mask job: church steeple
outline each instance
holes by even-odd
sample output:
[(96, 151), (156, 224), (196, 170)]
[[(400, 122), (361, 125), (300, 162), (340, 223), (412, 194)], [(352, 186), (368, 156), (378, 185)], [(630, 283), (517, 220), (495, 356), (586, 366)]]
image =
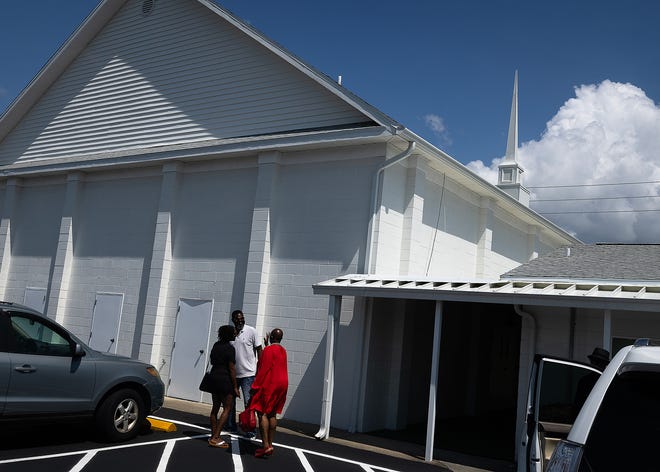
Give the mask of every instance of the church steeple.
[(498, 187), (525, 205), (529, 206), (529, 191), (522, 184), (522, 174), (524, 171), (517, 161), (518, 135), (518, 72), (516, 71), (514, 77), (514, 84), (511, 111), (506, 151), (505, 157), (498, 167)]
[(518, 72), (516, 69), (514, 77), (514, 85), (509, 126), (506, 153), (504, 161), (513, 162), (517, 162), (518, 134)]

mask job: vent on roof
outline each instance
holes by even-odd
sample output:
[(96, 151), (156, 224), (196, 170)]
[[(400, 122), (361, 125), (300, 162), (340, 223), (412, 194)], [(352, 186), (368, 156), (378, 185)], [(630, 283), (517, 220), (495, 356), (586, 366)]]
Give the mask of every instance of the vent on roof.
[(142, 14), (145, 16), (149, 15), (153, 10), (155, 5), (155, 0), (144, 0), (142, 6)]

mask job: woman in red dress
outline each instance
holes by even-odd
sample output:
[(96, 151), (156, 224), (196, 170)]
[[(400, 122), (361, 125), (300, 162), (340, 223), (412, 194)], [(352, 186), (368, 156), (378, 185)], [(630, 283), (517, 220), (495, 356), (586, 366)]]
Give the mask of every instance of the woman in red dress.
[(258, 418), (258, 425), (260, 430), (263, 447), (256, 450), (255, 456), (259, 457), (271, 455), (273, 451), (273, 439), (277, 424), (277, 414), (281, 413), (285, 402), (288, 388), (287, 358), (286, 351), (280, 344), (283, 337), (283, 331), (278, 328), (271, 331), (269, 338), (270, 343), (263, 351), (258, 363), (256, 376), (251, 389), (251, 398), (249, 407), (257, 412)]

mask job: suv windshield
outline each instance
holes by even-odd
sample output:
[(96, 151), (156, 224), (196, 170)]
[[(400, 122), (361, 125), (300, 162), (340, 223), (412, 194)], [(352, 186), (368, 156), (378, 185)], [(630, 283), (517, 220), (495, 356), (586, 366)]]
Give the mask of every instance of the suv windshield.
[(638, 471), (657, 470), (657, 446), (660, 442), (660, 373), (635, 371), (624, 373), (615, 377), (605, 396), (597, 414), (585, 445), (583, 458), (579, 471), (633, 470)]

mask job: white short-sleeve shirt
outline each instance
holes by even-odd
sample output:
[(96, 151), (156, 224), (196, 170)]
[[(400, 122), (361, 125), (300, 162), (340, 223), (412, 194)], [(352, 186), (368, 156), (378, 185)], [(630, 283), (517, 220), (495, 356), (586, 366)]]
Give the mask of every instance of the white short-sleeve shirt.
[(258, 336), (255, 328), (245, 325), (232, 343), (235, 349), (236, 359), (235, 369), (237, 378), (242, 378), (256, 375), (257, 360), (256, 358), (255, 349), (261, 346), (261, 342)]

